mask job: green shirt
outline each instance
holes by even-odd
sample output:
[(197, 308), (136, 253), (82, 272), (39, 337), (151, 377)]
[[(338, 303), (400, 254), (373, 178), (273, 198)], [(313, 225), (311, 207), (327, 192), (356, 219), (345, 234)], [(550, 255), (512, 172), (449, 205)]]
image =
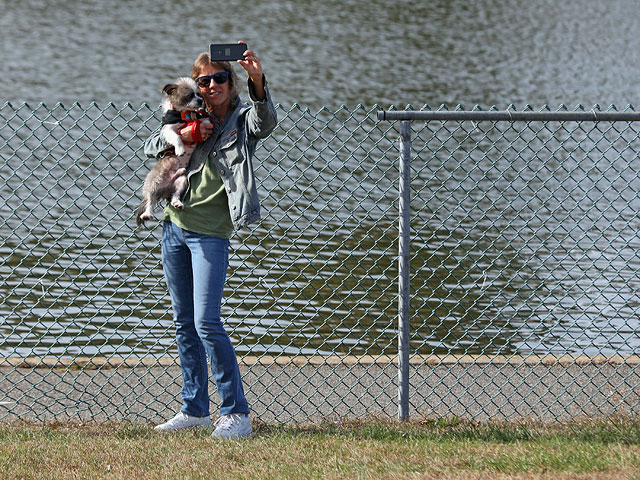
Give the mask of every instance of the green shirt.
[[(182, 229), (201, 234), (229, 239), (233, 235), (234, 228), (229, 211), (228, 200), (224, 185), (210, 155), (201, 170), (190, 177), (190, 186), (184, 199), (184, 206), (182, 210), (178, 210), (168, 204), (164, 211), (164, 219), (172, 222)], [(229, 117), (229, 114), (221, 127), (216, 121), (212, 135), (217, 136), (223, 131)]]

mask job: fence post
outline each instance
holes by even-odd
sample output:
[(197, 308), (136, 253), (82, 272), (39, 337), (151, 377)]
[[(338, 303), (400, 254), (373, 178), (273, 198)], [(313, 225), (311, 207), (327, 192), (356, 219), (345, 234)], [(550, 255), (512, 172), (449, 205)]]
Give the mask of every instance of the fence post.
[(399, 362), (398, 367), (398, 395), (399, 405), (398, 418), (402, 421), (409, 419), (409, 353), (410, 287), (410, 179), (411, 121), (406, 120), (401, 122), (400, 133), (399, 201), (399, 282), (398, 325), (399, 332), (398, 341)]

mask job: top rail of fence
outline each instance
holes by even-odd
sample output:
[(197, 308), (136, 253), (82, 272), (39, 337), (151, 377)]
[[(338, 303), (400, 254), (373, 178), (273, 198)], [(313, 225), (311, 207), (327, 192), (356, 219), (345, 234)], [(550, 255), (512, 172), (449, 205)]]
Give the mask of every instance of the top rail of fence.
[(541, 112), (529, 111), (507, 111), (378, 111), (377, 116), (379, 120), (437, 121), (555, 121), (583, 121), (626, 122), (640, 121), (640, 112), (631, 111), (623, 112), (610, 111), (604, 112), (595, 110), (570, 112), (566, 111), (545, 111)]

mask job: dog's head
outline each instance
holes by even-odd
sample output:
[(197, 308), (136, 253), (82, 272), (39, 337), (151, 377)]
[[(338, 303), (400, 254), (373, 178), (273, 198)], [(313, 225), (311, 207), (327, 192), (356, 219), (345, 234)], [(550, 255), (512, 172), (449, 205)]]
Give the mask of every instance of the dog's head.
[(175, 82), (165, 85), (162, 91), (166, 96), (165, 101), (171, 104), (171, 108), (179, 111), (198, 110), (202, 108), (204, 103), (203, 99), (199, 93), (199, 90), (194, 81), (194, 80), (188, 77), (180, 77)]

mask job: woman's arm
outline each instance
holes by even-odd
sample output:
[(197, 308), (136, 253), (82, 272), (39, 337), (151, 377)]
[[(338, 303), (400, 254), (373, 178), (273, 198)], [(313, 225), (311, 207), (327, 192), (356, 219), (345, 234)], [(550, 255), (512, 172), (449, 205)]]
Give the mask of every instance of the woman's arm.
[(244, 53), (244, 60), (238, 60), (237, 63), (240, 64), (247, 74), (249, 79), (248, 84), (249, 95), (252, 103), (252, 108), (247, 117), (247, 135), (260, 139), (267, 137), (273, 130), (277, 123), (277, 114), (272, 102), (269, 92), (266, 79), (261, 66), (260, 60), (252, 50), (246, 50)]
[(265, 96), (263, 100), (259, 100), (258, 96), (255, 91), (255, 87), (249, 79), (249, 94), (251, 99), (252, 107), (246, 118), (247, 134), (259, 139), (266, 138), (274, 129), (277, 124), (277, 113), (272, 102), (265, 77), (263, 75), (262, 80), (262, 87)]
[(144, 144), (144, 154), (148, 157), (158, 158), (162, 152), (164, 152), (170, 145), (162, 138), (160, 134), (160, 130), (156, 130), (150, 137), (148, 137)]

